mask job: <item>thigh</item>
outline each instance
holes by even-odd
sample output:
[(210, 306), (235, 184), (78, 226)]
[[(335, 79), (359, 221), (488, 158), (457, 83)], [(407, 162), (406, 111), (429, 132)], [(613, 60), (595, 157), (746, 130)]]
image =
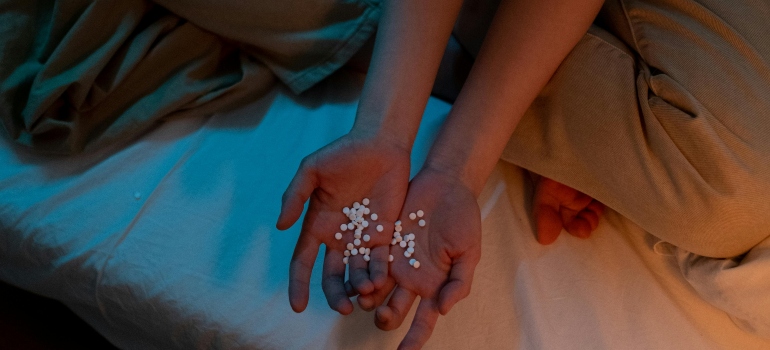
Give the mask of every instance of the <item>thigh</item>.
[(588, 193), (637, 223), (651, 233), (678, 246), (704, 256), (723, 257), (743, 253), (767, 236), (770, 185), (770, 142), (766, 141), (770, 128), (762, 112), (770, 109), (770, 80), (767, 73), (767, 48), (760, 34), (766, 25), (750, 6), (738, 7), (746, 11), (751, 24), (733, 25), (726, 18), (740, 18), (740, 14), (718, 12), (725, 10), (690, 1), (610, 1), (601, 15), (611, 34), (594, 27), (567, 58), (522, 120), (504, 155), (506, 159)]

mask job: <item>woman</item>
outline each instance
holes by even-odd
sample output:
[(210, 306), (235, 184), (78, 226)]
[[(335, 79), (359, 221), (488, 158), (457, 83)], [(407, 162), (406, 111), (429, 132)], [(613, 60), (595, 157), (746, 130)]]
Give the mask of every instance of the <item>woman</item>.
[[(444, 314), (470, 291), (473, 270), (480, 257), (480, 218), (475, 199), (500, 156), (544, 177), (537, 184), (534, 207), (539, 242), (546, 244), (554, 241), (563, 227), (578, 237), (587, 237), (597, 225), (602, 206), (595, 198), (639, 224), (673, 250), (685, 275), (706, 299), (748, 323), (747, 329), (761, 333), (769, 330), (764, 314), (726, 297), (725, 286), (718, 278), (738, 279), (734, 265), (724, 263), (766, 240), (769, 221), (770, 167), (768, 143), (763, 141), (770, 125), (761, 113), (770, 107), (770, 42), (766, 39), (768, 4), (735, 6), (714, 1), (540, 1), (504, 0), (500, 4), (469, 76), (421, 171), (407, 186), (410, 149), (447, 40), (461, 8), (461, 1), (386, 2), (371, 64), (354, 127), (349, 134), (307, 157), (287, 190), (278, 226), (285, 229), (298, 219), (308, 197), (310, 203), (291, 265), (290, 299), (295, 312), (306, 307), (310, 272), (321, 242), (327, 245), (322, 286), (331, 307), (344, 315), (353, 311), (348, 295), (357, 293), (363, 309), (374, 309), (396, 285), (387, 306), (377, 308), (376, 323), (385, 330), (399, 326), (417, 294), (422, 300), (402, 347), (419, 347), (427, 340), (440, 312)], [(429, 214), (427, 233), (417, 237), (417, 255), (426, 258), (418, 271), (408, 265), (397, 247), (390, 251), (396, 260), (388, 266), (388, 242), (394, 225), (385, 224), (385, 234), (373, 233), (371, 262), (351, 256), (349, 290), (344, 285), (343, 240), (334, 240), (339, 209), (363, 197), (371, 198), (384, 222), (408, 221), (404, 215), (421, 208)], [(755, 294), (762, 284), (744, 285), (745, 294)], [(613, 34), (590, 26), (599, 13), (599, 23)]]

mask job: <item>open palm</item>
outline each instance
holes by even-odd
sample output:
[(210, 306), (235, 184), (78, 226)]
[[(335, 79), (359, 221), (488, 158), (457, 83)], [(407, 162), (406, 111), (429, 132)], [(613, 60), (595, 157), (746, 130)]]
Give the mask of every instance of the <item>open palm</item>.
[[(322, 287), (330, 307), (342, 314), (348, 314), (354, 310), (346, 292), (344, 281), (346, 266), (343, 260), (347, 244), (354, 241), (354, 230), (341, 230), (340, 225), (351, 221), (341, 211), (364, 198), (369, 198), (371, 214), (376, 213), (378, 217), (375, 221), (368, 215), (369, 226), (363, 229), (362, 235), (370, 235), (370, 241), (361, 243), (360, 247), (371, 248), (369, 263), (359, 254), (348, 258), (351, 285), (357, 293), (367, 294), (385, 285), (388, 271), (388, 246), (393, 228), (406, 194), (409, 176), (409, 151), (387, 141), (348, 134), (303, 159), (298, 171), (284, 194), (281, 213), (276, 227), (283, 230), (293, 225), (301, 215), (306, 201), (310, 201), (290, 266), (289, 298), (292, 308), (297, 312), (303, 311), (308, 304), (310, 275), (321, 243), (327, 245), (323, 268)], [(336, 232), (342, 233), (342, 240), (335, 239)], [(384, 226), (382, 233), (375, 230), (378, 225)]]
[[(403, 224), (402, 234), (415, 233), (414, 254), (409, 258), (404, 255), (405, 248), (398, 245), (391, 246), (390, 253), (395, 257), (390, 267), (390, 273), (397, 285), (387, 304), (377, 308), (376, 325), (385, 331), (399, 327), (418, 294), (421, 300), (409, 331), (400, 348), (419, 348), (428, 340), (439, 314), (446, 314), (454, 304), (469, 295), (474, 270), (480, 258), (481, 236), (480, 213), (476, 199), (472, 192), (458, 180), (439, 171), (424, 169), (411, 181), (400, 219)], [(417, 220), (410, 220), (408, 214), (423, 210), (426, 226), (420, 227)], [(414, 267), (408, 261), (413, 258), (420, 263), (419, 269)]]

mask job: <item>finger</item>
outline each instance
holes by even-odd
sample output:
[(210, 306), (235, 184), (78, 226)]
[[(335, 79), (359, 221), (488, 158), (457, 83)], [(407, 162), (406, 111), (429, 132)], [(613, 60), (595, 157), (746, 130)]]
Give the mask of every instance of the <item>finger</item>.
[(318, 253), (320, 242), (308, 234), (301, 233), (293, 254), (290, 265), (289, 278), (289, 298), (292, 309), (296, 312), (303, 312), (307, 305), (309, 296), (309, 284), (314, 263)]
[(402, 287), (396, 287), (387, 305), (383, 305), (377, 308), (375, 315), (375, 323), (377, 327), (383, 330), (392, 330), (397, 328), (400, 326), (414, 301), (416, 297), (416, 294)]
[(387, 277), (384, 284), (381, 288), (376, 289), (373, 293), (366, 295), (362, 295), (358, 297), (358, 303), (363, 310), (370, 311), (377, 307), (381, 305), (387, 297), (393, 290), (395, 286), (395, 279), (391, 277)]
[(565, 224), (565, 228), (569, 234), (579, 238), (584, 238), (584, 239), (589, 237), (592, 230), (590, 224), (587, 220), (580, 216), (576, 216), (571, 222)]
[(353, 288), (357, 294), (368, 294), (374, 292), (374, 284), (369, 280), (368, 263), (363, 258), (363, 254), (358, 254), (349, 258), (349, 279)]
[(352, 297), (358, 295), (358, 294), (352, 286), (349, 280), (347, 281), (346, 281), (344, 286), (346, 294), (348, 297)]
[(382, 289), (388, 279), (389, 257), (389, 245), (375, 247), (371, 251), (371, 259), (369, 263), (369, 271), (371, 280), (375, 289)]
[(470, 294), (474, 271), (479, 259), (477, 253), (469, 252), (459, 258), (454, 260), (450, 274), (448, 283), (440, 290), (438, 301), (438, 310), (442, 315), (446, 315), (456, 303), (465, 298)]
[(420, 349), (427, 341), (432, 333), (438, 318), (439, 312), (435, 300), (431, 299), (421, 299), (410, 328), (405, 337), (398, 348), (399, 350)]
[(343, 253), (330, 249), (327, 245), (324, 261), (322, 276), (322, 288), (328, 303), (331, 308), (343, 315), (349, 315), (353, 310), (353, 305), (346, 293), (344, 280), (346, 267), (342, 260), (343, 258)]
[(301, 163), (297, 172), (283, 195), (281, 210), (276, 226), (280, 230), (285, 230), (292, 226), (300, 217), (304, 208), (304, 204), (312, 194), (317, 185), (317, 178), (315, 170), (309, 163), (306, 157)]

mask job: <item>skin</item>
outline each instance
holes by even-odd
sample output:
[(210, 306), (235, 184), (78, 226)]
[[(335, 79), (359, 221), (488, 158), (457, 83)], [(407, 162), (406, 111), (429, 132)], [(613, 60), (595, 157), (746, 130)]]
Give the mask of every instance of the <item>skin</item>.
[[(585, 33), (601, 7), (602, 1), (552, 0), (531, 1), (505, 0), (501, 3), (473, 68), (434, 144), (424, 167), (408, 186), (408, 156), (447, 41), (461, 4), (459, 0), (387, 1), (355, 124), (351, 133), (358, 142), (353, 145), (344, 137), (306, 158), (285, 195), (278, 227), (285, 230), (300, 217), (304, 201), (311, 199), (290, 269), (290, 301), (295, 311), (302, 311), (307, 304), (309, 278), (320, 243), (328, 245), (323, 278), (324, 291), (331, 307), (344, 315), (353, 309), (348, 297), (357, 294), (359, 303), (365, 310), (377, 307), (374, 323), (387, 330), (399, 327), (418, 294), (421, 300), (409, 331), (399, 348), (406, 349), (420, 348), (428, 339), (440, 314), (445, 314), (460, 300), (469, 295), (474, 269), (480, 258), (481, 228), (477, 198), (521, 117), (565, 57)], [(344, 268), (341, 264), (341, 244), (332, 238), (344, 216), (338, 215), (341, 208), (366, 196), (379, 205), (385, 223), (401, 219), (405, 226), (411, 222), (406, 215), (418, 208), (428, 213), (428, 226), (421, 228), (404, 227), (406, 233), (413, 229), (417, 236), (416, 257), (423, 264), (418, 270), (409, 266), (401, 248), (388, 246), (393, 225), (385, 227), (386, 239), (378, 236), (375, 249), (379, 252), (388, 247), (396, 259), (390, 266), (389, 276), (382, 277), (380, 261), (370, 263), (368, 277), (363, 271), (366, 264), (351, 263), (351, 278), (347, 285), (343, 284)], [(601, 205), (587, 196), (549, 179), (543, 178), (537, 181), (535, 212), (539, 242), (546, 244), (554, 241), (564, 227), (573, 235), (585, 237), (597, 226)], [(375, 148), (366, 148), (365, 142), (377, 144)], [(380, 155), (381, 150), (402, 150)]]

